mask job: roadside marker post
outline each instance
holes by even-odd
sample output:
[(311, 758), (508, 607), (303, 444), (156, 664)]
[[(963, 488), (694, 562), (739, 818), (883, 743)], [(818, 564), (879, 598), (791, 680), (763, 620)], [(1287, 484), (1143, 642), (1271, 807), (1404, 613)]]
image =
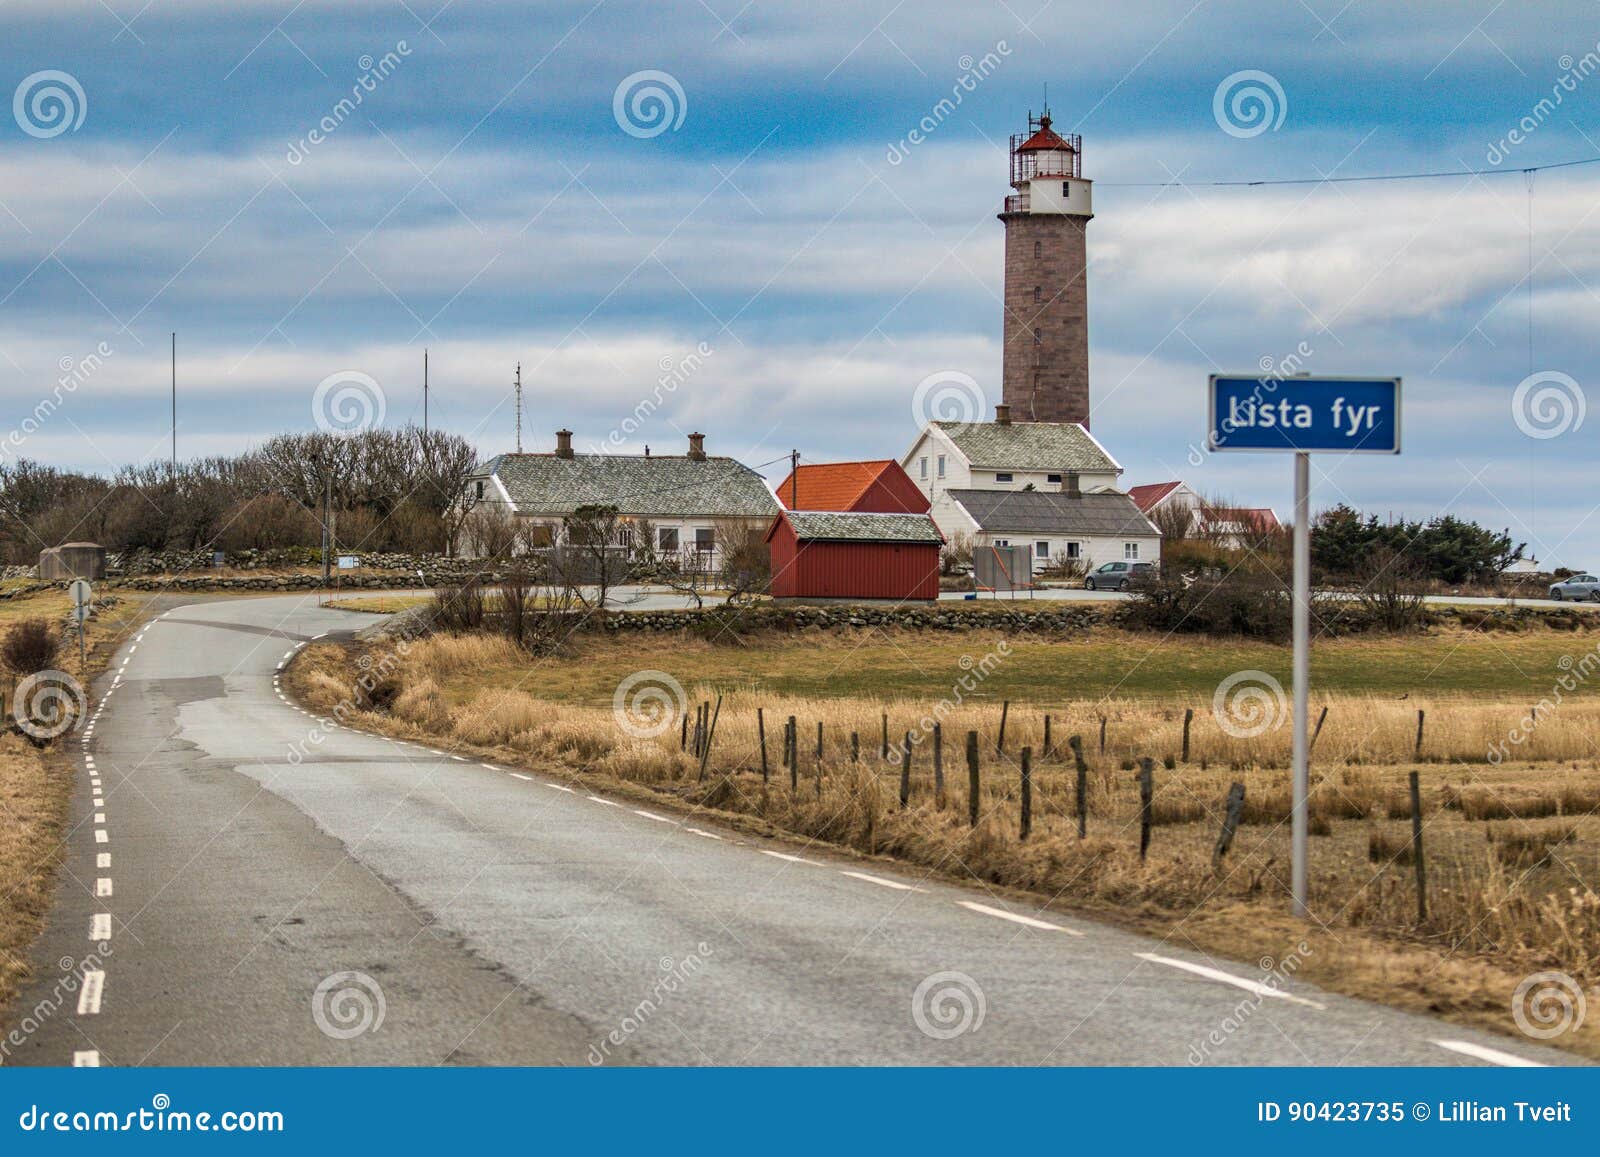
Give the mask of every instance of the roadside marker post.
[(80, 649), (80, 666), (86, 665), (85, 623), (92, 596), (91, 584), (82, 578), (74, 580), (70, 585), (69, 592)]
[(1399, 454), (1401, 449), (1401, 378), (1379, 378), (1286, 376), (1270, 375), (1211, 375), (1208, 390), (1208, 450), (1294, 453), (1293, 615), (1293, 709), (1292, 905), (1295, 916), (1307, 916), (1308, 759), (1309, 637), (1309, 474), (1311, 453)]

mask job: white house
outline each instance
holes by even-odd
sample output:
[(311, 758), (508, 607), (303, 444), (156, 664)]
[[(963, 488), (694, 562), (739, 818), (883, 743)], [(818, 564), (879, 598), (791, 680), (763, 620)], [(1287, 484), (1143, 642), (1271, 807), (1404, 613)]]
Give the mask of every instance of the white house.
[(959, 490), (1058, 492), (1065, 487), (1068, 473), (1075, 473), (1082, 492), (1114, 490), (1123, 468), (1083, 426), (1077, 423), (1011, 422), (1008, 406), (1000, 405), (994, 422), (929, 422), (900, 463), (930, 500), (933, 519), (947, 538), (971, 534), (968, 517), (955, 510), (951, 492)]
[(1235, 549), (1240, 549), (1282, 529), (1279, 519), (1271, 508), (1253, 508), (1224, 505), (1208, 501), (1185, 482), (1174, 481), (1130, 487), (1128, 493), (1143, 513), (1154, 519), (1169, 511), (1182, 511), (1188, 515), (1187, 535), (1201, 536)]
[(1157, 562), (1160, 558), (1161, 534), (1125, 493), (1112, 490), (1085, 492), (1075, 484), (1075, 475), (1068, 471), (1066, 484), (1060, 489), (1020, 491), (964, 489), (948, 491), (950, 529), (939, 527), (948, 537), (955, 533), (967, 537), (975, 547), (1027, 545), (1034, 562), (1035, 573), (1056, 559), (1067, 559), (1088, 570), (1111, 561)]
[[(670, 556), (692, 553), (714, 567), (731, 535), (763, 534), (780, 507), (762, 476), (732, 458), (707, 456), (701, 433), (690, 434), (687, 455), (619, 455), (574, 453), (571, 431), (560, 430), (554, 453), (502, 454), (478, 467), (467, 481), (471, 514), (505, 514), (530, 531), (526, 539), (534, 547), (562, 542), (564, 519), (581, 506), (616, 506), (628, 540), (614, 545)], [(468, 556), (479, 552), (478, 543), (466, 540), (461, 547)]]

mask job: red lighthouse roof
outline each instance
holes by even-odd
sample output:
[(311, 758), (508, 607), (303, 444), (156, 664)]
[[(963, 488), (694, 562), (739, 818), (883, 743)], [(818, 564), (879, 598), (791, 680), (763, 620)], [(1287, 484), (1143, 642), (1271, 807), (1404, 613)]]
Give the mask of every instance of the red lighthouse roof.
[(1040, 116), (1038, 130), (1024, 142), (1016, 148), (1016, 152), (1026, 152), (1052, 150), (1076, 151), (1071, 144), (1051, 128), (1051, 117), (1047, 114)]

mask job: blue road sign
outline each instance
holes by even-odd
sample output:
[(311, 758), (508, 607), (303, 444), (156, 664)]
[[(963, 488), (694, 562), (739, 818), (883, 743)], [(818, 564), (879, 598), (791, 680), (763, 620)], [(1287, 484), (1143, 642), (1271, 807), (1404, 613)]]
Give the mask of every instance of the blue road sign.
[(1401, 447), (1400, 378), (1331, 378), (1213, 375), (1210, 379), (1209, 402), (1210, 411), (1209, 448), (1213, 451), (1283, 451), (1399, 454)]

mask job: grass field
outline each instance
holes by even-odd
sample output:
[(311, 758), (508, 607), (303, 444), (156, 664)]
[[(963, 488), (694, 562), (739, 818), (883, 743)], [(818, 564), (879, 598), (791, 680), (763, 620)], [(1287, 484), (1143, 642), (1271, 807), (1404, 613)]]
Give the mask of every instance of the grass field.
[[(19, 736), (0, 735), (0, 873), (0, 1011), (28, 978), (27, 952), (48, 914), (73, 780), (67, 745), (74, 732), (69, 732), (47, 748), (37, 750)], [(89, 622), (86, 639), (90, 647), (87, 668), (80, 666), (76, 644), (64, 645), (58, 659), (61, 668), (85, 685), (104, 666), (126, 632), (142, 613), (142, 597), (119, 591), (120, 602)], [(0, 602), (0, 633), (20, 619), (42, 617), (58, 622), (68, 609), (65, 592), (51, 591), (28, 597)], [(13, 675), (0, 669), (8, 707), (12, 702)]]
[[(375, 730), (441, 740), (501, 761), (579, 777), (873, 856), (887, 856), (984, 887), (1017, 890), (1143, 927), (1197, 949), (1249, 960), (1283, 953), (1305, 936), (1314, 947), (1302, 976), (1333, 988), (1512, 1031), (1509, 996), (1523, 974), (1556, 967), (1591, 985), (1600, 977), (1600, 701), (1581, 686), (1490, 764), (1485, 747), (1513, 733), (1562, 672), (1579, 671), (1593, 638), (1550, 631), (1489, 637), (1461, 631), (1406, 639), (1332, 641), (1318, 647), (1314, 709), (1330, 708), (1314, 757), (1311, 928), (1288, 917), (1289, 724), (1282, 708), (1257, 735), (1231, 732), (1211, 709), (1218, 681), (1252, 667), (1288, 680), (1279, 649), (1238, 642), (1148, 639), (1109, 632), (1067, 642), (1040, 643), (983, 635), (858, 635), (764, 636), (731, 648), (653, 637), (585, 638), (566, 655), (536, 661), (498, 637), (434, 637), (356, 668), (352, 651), (326, 646), (309, 649), (291, 671), (295, 690), (324, 711), (351, 700), (355, 673), (375, 669), (393, 676), (354, 721)], [(711, 702), (723, 696), (704, 781), (693, 753), (683, 751), (680, 708)], [(1407, 774), (1420, 771), (1430, 913), (1417, 920)], [(1228, 858), (1212, 863), (1225, 798), (1232, 782), (1246, 786), (1243, 822)], [(1140, 805), (1134, 761), (1155, 759), (1150, 858), (1139, 860)], [(1086, 839), (1076, 835), (1077, 777), (1065, 739), (1079, 733), (1087, 761)], [(965, 736), (979, 733), (979, 824), (970, 827)], [(1020, 838), (1020, 748), (1030, 747), (1032, 831)], [(795, 716), (801, 757), (793, 775), (781, 765), (781, 728)], [(1552, 1042), (1600, 1058), (1600, 1023)], [(912, 731), (908, 807), (900, 808), (901, 742)], [(932, 721), (940, 722), (944, 791), (935, 788)], [(1418, 707), (1430, 723), (1420, 760), (1414, 751)], [(1181, 758), (1184, 712), (1192, 707), (1189, 760)], [(1004, 752), (999, 750), (1000, 701), (1010, 699)], [(885, 713), (889, 716), (891, 758), (880, 758)], [(1051, 714), (1053, 753), (1044, 754), (1043, 721)], [(1163, 675), (1123, 676), (1132, 664)], [(621, 700), (618, 685), (641, 671)]]

